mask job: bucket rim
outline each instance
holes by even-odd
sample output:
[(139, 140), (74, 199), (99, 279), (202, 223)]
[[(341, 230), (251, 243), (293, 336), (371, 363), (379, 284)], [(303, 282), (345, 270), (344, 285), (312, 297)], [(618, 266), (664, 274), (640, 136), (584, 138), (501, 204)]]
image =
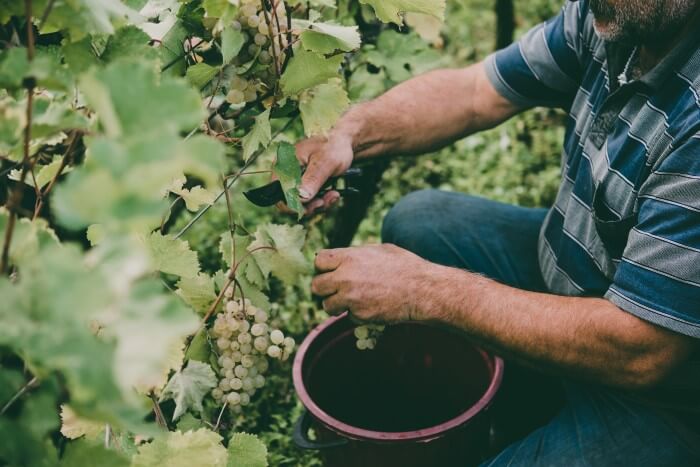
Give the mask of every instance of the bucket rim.
[(384, 432), (359, 428), (343, 422), (332, 416), (317, 405), (307, 390), (303, 380), (303, 364), (309, 348), (319, 335), (337, 322), (348, 318), (348, 312), (331, 317), (313, 329), (306, 337), (300, 346), (295, 357), (293, 365), (293, 383), (298, 396), (306, 409), (310, 411), (313, 416), (329, 429), (348, 438), (359, 440), (386, 442), (428, 441), (439, 437), (466, 424), (490, 406), (502, 382), (504, 367), (504, 362), (500, 357), (489, 354), (480, 348), (475, 346), (485, 360), (492, 362), (493, 370), (489, 385), (480, 398), (467, 410), (455, 417), (440, 424), (418, 430), (399, 432)]

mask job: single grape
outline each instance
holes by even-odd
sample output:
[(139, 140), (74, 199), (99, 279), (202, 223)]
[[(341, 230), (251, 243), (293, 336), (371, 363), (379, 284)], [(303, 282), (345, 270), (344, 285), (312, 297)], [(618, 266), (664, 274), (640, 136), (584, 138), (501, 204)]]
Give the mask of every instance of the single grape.
[(232, 351), (231, 357), (230, 357), (233, 362), (236, 363), (240, 362), (242, 360), (243, 354), (241, 351), (234, 351), (233, 353)]
[(248, 370), (244, 367), (241, 365), (239, 365), (235, 367), (234, 372), (237, 378), (245, 378), (248, 374)]
[(234, 362), (230, 357), (226, 357), (223, 359), (222, 366), (223, 368), (228, 369), (233, 368), (234, 366)]
[(369, 335), (369, 329), (365, 326), (359, 326), (355, 328), (354, 333), (355, 337), (358, 339), (366, 339)]
[(242, 366), (246, 368), (250, 368), (254, 366), (255, 362), (254, 358), (249, 355), (244, 355), (241, 361)]
[(234, 20), (231, 25), (234, 30), (240, 31), (242, 28), (242, 26), (240, 22), (236, 20)]
[(240, 404), (243, 406), (245, 406), (249, 404), (250, 402), (250, 397), (248, 394), (244, 393), (240, 395)]
[(253, 378), (259, 374), (258, 371), (257, 367), (254, 365), (248, 369), (248, 377), (249, 377)]
[(271, 345), (267, 350), (267, 354), (272, 358), (280, 358), (282, 353), (282, 352), (281, 348), (276, 345)]
[(247, 332), (241, 332), (243, 333), (239, 334), (237, 339), (240, 344), (247, 344), (251, 343), (252, 339), (252, 335)]
[(235, 313), (239, 310), (239, 306), (237, 301), (228, 301), (226, 305), (226, 311), (229, 313)]
[(217, 387), (212, 390), (212, 396), (213, 398), (218, 400), (222, 398), (223, 396), (223, 391), (219, 388)]
[(255, 44), (259, 46), (261, 46), (265, 45), (268, 39), (266, 35), (259, 33), (255, 35), (254, 40)]
[(266, 331), (266, 324), (256, 323), (251, 328), (251, 334), (256, 337), (262, 336)]
[(247, 52), (248, 50), (249, 55), (253, 57), (257, 55), (260, 50), (260, 46), (256, 44), (250, 44), (248, 47)]
[(256, 15), (252, 15), (247, 17), (247, 25), (251, 28), (258, 28), (261, 22), (259, 17)]
[(231, 89), (226, 96), (226, 100), (230, 103), (234, 105), (239, 105), (245, 103), (245, 96), (244, 92), (236, 89)]
[(258, 25), (258, 32), (261, 34), (265, 35), (269, 35), (269, 28), (266, 22), (264, 21)]
[(225, 371), (225, 377), (228, 379), (234, 378), (235, 375), (234, 374), (233, 369), (229, 369)]
[(231, 405), (237, 405), (242, 402), (241, 401), (241, 396), (239, 393), (235, 392), (231, 392), (227, 394), (226, 398), (227, 402)]
[(262, 358), (260, 359), (259, 359), (256, 365), (257, 368), (260, 373), (265, 373), (269, 368), (269, 363), (266, 358)]
[(246, 17), (255, 16), (257, 13), (257, 6), (252, 4), (247, 4), (243, 6), (242, 6), (240, 10), (241, 14)]
[(256, 311), (255, 318), (256, 323), (266, 323), (268, 319), (268, 314), (264, 311), (260, 309)]
[(253, 349), (251, 343), (241, 344), (240, 352), (245, 356), (251, 354)]
[(356, 341), (356, 345), (357, 349), (361, 350), (365, 350), (368, 349), (368, 340), (366, 339), (359, 339)]
[(229, 384), (232, 390), (237, 391), (241, 389), (242, 387), (242, 380), (236, 377), (229, 379)]
[(254, 347), (257, 351), (261, 352), (265, 352), (267, 348), (269, 345), (269, 341), (266, 337), (260, 336), (262, 337), (256, 337), (254, 341)]
[(222, 392), (228, 392), (231, 388), (230, 389), (230, 384), (228, 379), (222, 379), (219, 384), (219, 388), (220, 388)]
[(257, 374), (254, 378), (254, 386), (258, 389), (262, 388), (265, 384), (265, 380), (264, 376)]
[(240, 324), (240, 328), (239, 328), (241, 333), (248, 333), (248, 330), (249, 332), (251, 326), (249, 322), (247, 320), (243, 320), (239, 322)]
[(265, 50), (264, 50), (262, 51), (261, 51), (258, 57), (259, 62), (266, 65), (266, 64), (270, 64), (272, 62), (272, 58), (269, 52)]
[(248, 377), (245, 377), (242, 382), (242, 386), (244, 391), (248, 391), (254, 388), (254, 382), (252, 378)]
[(270, 339), (273, 344), (278, 345), (283, 343), (285, 337), (281, 330), (275, 329), (270, 334)]
[(230, 341), (227, 339), (222, 337), (217, 340), (217, 345), (219, 349), (224, 350), (229, 348), (230, 346)]
[(294, 349), (296, 344), (295, 340), (291, 337), (285, 337), (283, 343), (284, 349), (291, 353)]

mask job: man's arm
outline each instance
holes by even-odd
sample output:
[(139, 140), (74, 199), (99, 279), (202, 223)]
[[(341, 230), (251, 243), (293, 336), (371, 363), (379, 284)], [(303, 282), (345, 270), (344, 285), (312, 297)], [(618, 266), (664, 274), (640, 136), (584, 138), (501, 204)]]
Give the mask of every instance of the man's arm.
[(339, 175), (349, 168), (353, 160), (385, 155), (406, 154), (418, 154), (437, 149), (469, 134), (495, 126), (517, 113), (519, 109), (496, 91), (487, 77), (483, 63), (479, 63), (462, 69), (447, 69), (434, 71), (414, 78), (395, 87), (383, 95), (373, 100), (353, 107), (343, 116), (326, 138), (314, 138), (300, 142), (297, 146), (298, 158), (307, 168), (302, 184), (302, 198), (312, 199), (328, 178)]
[(435, 322), (458, 328), (479, 344), (500, 354), (540, 368), (549, 368), (601, 383), (630, 388), (643, 388), (657, 383), (687, 357), (693, 347), (693, 340), (640, 319), (604, 299), (567, 297), (518, 290), (469, 272), (430, 263), (407, 251), (392, 245), (378, 245), (346, 249), (322, 251), (316, 258), (316, 267), (321, 273), (312, 283), (313, 293), (325, 297), (324, 306), (331, 314), (349, 310), (356, 319), (366, 321), (397, 322), (409, 320)]

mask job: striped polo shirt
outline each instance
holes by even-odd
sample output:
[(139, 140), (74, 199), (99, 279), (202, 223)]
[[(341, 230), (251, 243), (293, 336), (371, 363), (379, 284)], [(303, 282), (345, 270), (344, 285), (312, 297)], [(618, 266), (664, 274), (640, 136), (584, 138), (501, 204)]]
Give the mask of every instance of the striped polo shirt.
[[(633, 45), (608, 43), (596, 35), (587, 0), (567, 3), (558, 16), (528, 32), (519, 42), (486, 58), (486, 67), (489, 79), (502, 96), (523, 107), (546, 106), (564, 108), (568, 114), (563, 152), (562, 183), (555, 202), (542, 227), (538, 246), (541, 272), (550, 291), (559, 295), (604, 297), (622, 309), (652, 323), (692, 337), (700, 337), (700, 25), (653, 69), (644, 75), (632, 73), (638, 53)], [(697, 379), (700, 390), (700, 372), (694, 370)]]

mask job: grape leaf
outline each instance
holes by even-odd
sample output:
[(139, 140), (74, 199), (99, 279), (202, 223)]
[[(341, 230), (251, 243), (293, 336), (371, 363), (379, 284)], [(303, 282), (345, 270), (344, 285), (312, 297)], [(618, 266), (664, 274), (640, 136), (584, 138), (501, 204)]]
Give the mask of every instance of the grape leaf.
[(176, 406), (173, 416), (173, 421), (176, 420), (188, 410), (199, 412), (203, 411), (202, 401), (203, 397), (213, 388), (217, 386), (217, 379), (215, 373), (209, 365), (195, 360), (190, 360), (185, 368), (178, 372), (173, 376), (165, 387), (161, 396), (161, 400), (174, 399)]
[(129, 460), (125, 455), (118, 451), (113, 449), (107, 449), (101, 444), (84, 440), (80, 440), (71, 443), (67, 443), (65, 452), (58, 467), (84, 467), (90, 465), (102, 467), (128, 467), (130, 464)]
[(192, 339), (188, 348), (185, 356), (187, 360), (193, 360), (205, 363), (207, 362), (212, 354), (206, 329), (202, 328)]
[(178, 22), (177, 14), (180, 6), (178, 0), (150, 0), (144, 4), (139, 12), (142, 16), (150, 20), (143, 22), (138, 25), (151, 39), (165, 43), (164, 39), (176, 26)]
[(189, 82), (195, 87), (199, 89), (205, 86), (219, 73), (220, 69), (219, 67), (215, 67), (202, 62), (194, 65), (187, 68), (186, 77)]
[(195, 431), (205, 427), (203, 421), (195, 417), (191, 413), (187, 413), (178, 420), (177, 426), (177, 430), (184, 433), (190, 431)]
[(108, 136), (126, 135), (141, 138), (148, 133), (158, 133), (162, 138), (195, 128), (205, 116), (203, 106), (197, 92), (180, 80), (167, 77), (161, 78), (154, 68), (146, 63), (127, 61), (118, 61), (102, 69), (92, 71), (82, 76), (79, 85), (88, 102), (97, 113)]
[[(41, 251), (46, 247), (52, 245), (58, 245), (59, 241), (54, 232), (49, 226), (46, 220), (39, 218), (33, 221), (26, 218), (22, 218), (16, 221), (12, 244), (11, 242), (10, 246), (9, 257), (12, 264), (20, 265), (27, 261), (31, 261), (38, 257)], [(9, 213), (5, 207), (0, 207), (0, 232), (5, 232), (9, 218)]]
[(151, 38), (138, 27), (130, 25), (117, 30), (114, 35), (110, 36), (103, 52), (100, 57), (101, 60), (107, 63), (115, 61), (121, 58), (144, 60), (151, 60), (154, 66), (157, 66), (158, 51), (149, 45)]
[(164, 236), (157, 232), (153, 232), (146, 240), (146, 244), (153, 260), (155, 269), (164, 273), (191, 278), (197, 276), (200, 270), (199, 260), (196, 252), (192, 251), (187, 241), (176, 239), (171, 236)]
[(105, 427), (105, 423), (86, 419), (81, 417), (67, 404), (62, 404), (60, 415), (62, 423), (60, 431), (67, 439), (77, 439), (83, 437), (90, 439), (97, 439), (104, 431)]
[(321, 54), (326, 55), (339, 52), (349, 52), (360, 48), (361, 44), (361, 39), (357, 26), (345, 26), (329, 23), (314, 22), (303, 20), (295, 20), (292, 27), (304, 29), (301, 34), (301, 39), (303, 47), (308, 50)]
[(175, 193), (182, 197), (188, 210), (194, 212), (199, 210), (204, 205), (209, 205), (213, 204), (216, 198), (217, 194), (200, 186), (195, 186), (194, 188), (188, 189), (183, 188), (177, 191), (173, 190), (173, 193)]
[[(254, 254), (258, 265), (265, 276), (271, 273), (288, 284), (295, 284), (303, 274), (308, 274), (311, 270), (310, 265), (302, 252), (305, 241), (305, 232), (302, 226), (294, 226), (271, 224), (260, 225), (255, 234), (255, 241), (248, 246), (249, 251), (257, 250)], [(260, 249), (265, 247), (274, 249)]]
[(283, 142), (279, 144), (275, 163), (273, 167), (273, 172), (277, 177), (282, 185), (287, 206), (298, 214), (300, 220), (304, 213), (304, 207), (300, 199), (299, 191), (299, 187), (301, 183), (301, 167), (296, 155), (295, 147), (291, 144)]
[[(58, 156), (57, 155), (51, 163), (41, 166), (35, 176), (36, 177), (26, 176), (24, 183), (33, 187), (35, 186), (34, 180), (39, 188), (43, 188), (54, 178), (62, 164), (62, 157)], [(19, 181), (21, 178), (21, 171), (17, 169), (10, 172), (9, 177), (12, 180)], [(72, 167), (64, 167), (62, 173), (67, 173), (71, 171)]]
[(219, 467), (226, 467), (228, 454), (222, 443), (221, 436), (207, 429), (200, 429), (196, 431), (189, 431), (185, 433), (177, 432), (170, 432), (148, 444), (141, 445), (132, 461), (132, 467), (191, 467), (196, 466)]
[(216, 296), (213, 279), (205, 273), (200, 273), (192, 277), (182, 277), (177, 284), (178, 289), (177, 294), (198, 313), (204, 314), (215, 300)]
[(271, 134), (270, 117), (271, 110), (269, 109), (255, 117), (255, 123), (252, 130), (242, 139), (243, 153), (244, 160), (246, 161), (261, 147), (265, 147), (270, 143), (272, 138)]
[(446, 4), (445, 0), (360, 0), (360, 3), (372, 6), (378, 19), (386, 23), (391, 22), (401, 26), (403, 23), (403, 18), (404, 14), (410, 12), (426, 14), (444, 20)]
[(245, 433), (234, 433), (229, 443), (228, 450), (229, 457), (227, 467), (268, 467), (267, 456), (267, 448), (263, 442), (256, 436)]
[(290, 61), (286, 70), (283, 74), (280, 80), (280, 84), (285, 95), (290, 96), (296, 95), (304, 90), (326, 82), (330, 79), (339, 76), (339, 70), (343, 59), (343, 55), (338, 55), (328, 58), (311, 51), (307, 51), (304, 47), (295, 47), (294, 56)]
[(239, 53), (245, 43), (245, 37), (241, 31), (233, 28), (233, 26), (228, 26), (221, 32), (221, 41), (223, 64), (225, 65), (231, 62)]
[(300, 98), (299, 106), (306, 136), (324, 135), (328, 132), (342, 115), (350, 107), (350, 101), (342, 82), (339, 80), (332, 80), (328, 83), (319, 85), (312, 89), (305, 91)]
[[(251, 241), (250, 237), (239, 235), (234, 236), (236, 260), (239, 263), (237, 267), (237, 278), (244, 274), (250, 283), (261, 289), (267, 286), (266, 278), (263, 274), (255, 259), (255, 254), (250, 254), (247, 250)], [(232, 266), (231, 262), (233, 249), (231, 243), (231, 235), (228, 233), (223, 233), (219, 245), (219, 250), (229, 270)]]

